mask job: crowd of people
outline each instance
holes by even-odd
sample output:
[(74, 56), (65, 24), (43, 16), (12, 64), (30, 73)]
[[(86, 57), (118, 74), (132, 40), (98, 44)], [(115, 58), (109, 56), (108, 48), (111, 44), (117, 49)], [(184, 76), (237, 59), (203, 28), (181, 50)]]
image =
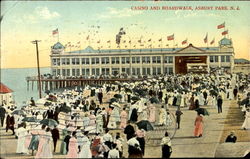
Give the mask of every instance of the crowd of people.
[[(223, 113), (223, 100), (238, 100), (239, 105), (245, 113), (245, 120), (242, 126), (243, 129), (250, 129), (249, 79), (247, 75), (239, 74), (228, 74), (222, 75), (212, 74), (208, 75), (204, 74), (197, 75), (193, 74), (185, 75), (167, 75), (149, 79), (139, 82), (122, 83), (118, 82), (113, 84), (95, 85), (87, 85), (83, 88), (78, 87), (72, 90), (65, 90), (60, 93), (49, 93), (43, 98), (36, 101), (32, 98), (27, 105), (22, 107), (21, 110), (11, 110), (5, 105), (0, 107), (1, 123), (2, 127), (6, 123), (6, 132), (10, 129), (18, 139), (16, 152), (25, 154), (30, 153), (38, 158), (52, 158), (55, 151), (60, 147), (60, 153), (67, 156), (67, 158), (89, 158), (93, 157), (116, 158), (120, 158), (124, 156), (124, 142), (128, 148), (128, 157), (132, 158), (137, 157), (143, 157), (145, 154), (145, 145), (146, 127), (141, 127), (137, 122), (144, 121), (148, 121), (153, 126), (158, 125), (167, 127), (176, 122), (177, 124), (177, 129), (181, 129), (181, 117), (183, 113), (180, 109), (196, 110), (202, 106), (209, 105), (218, 109), (218, 113)], [(162, 158), (169, 158), (172, 152), (171, 143), (169, 132), (166, 132), (161, 141), (162, 153)], [(197, 115), (195, 119), (194, 132), (194, 137), (202, 137), (203, 133), (203, 113), (197, 111)], [(171, 118), (169, 109), (176, 106), (175, 118)], [(43, 123), (47, 119), (52, 122)], [(62, 143), (58, 147), (58, 140)], [(53, 142), (53, 148), (50, 146)], [(126, 134), (126, 138), (122, 137)]]

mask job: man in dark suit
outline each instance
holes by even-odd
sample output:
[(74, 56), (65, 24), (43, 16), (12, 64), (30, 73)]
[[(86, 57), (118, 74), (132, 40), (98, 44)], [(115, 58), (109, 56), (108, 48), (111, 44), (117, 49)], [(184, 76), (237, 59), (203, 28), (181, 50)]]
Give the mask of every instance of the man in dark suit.
[(217, 101), (218, 113), (222, 113), (222, 106), (223, 100), (221, 96), (219, 95), (217, 99)]
[(3, 125), (5, 117), (6, 110), (5, 109), (2, 104), (0, 107), (0, 113), (1, 125), (3, 128)]
[(60, 136), (58, 128), (56, 128), (56, 125), (52, 131), (51, 130), (52, 136), (52, 137), (54, 145), (54, 153), (56, 150), (57, 141), (60, 137)]

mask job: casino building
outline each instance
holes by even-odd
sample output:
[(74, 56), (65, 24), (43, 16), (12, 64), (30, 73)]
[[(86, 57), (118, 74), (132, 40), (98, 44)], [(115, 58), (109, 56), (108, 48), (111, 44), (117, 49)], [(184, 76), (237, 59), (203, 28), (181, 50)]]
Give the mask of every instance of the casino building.
[(196, 47), (191, 44), (183, 48), (157, 48), (135, 49), (110, 49), (96, 50), (89, 46), (83, 50), (80, 50), (65, 52), (65, 47), (58, 41), (51, 49), (51, 69), (53, 75), (71, 76), (75, 76), (106, 75), (112, 74), (113, 75), (117, 75), (122, 73), (126, 73), (129, 75), (147, 75), (170, 74), (185, 74), (189, 72), (203, 73), (211, 71), (218, 68), (221, 68), (231, 73), (234, 66), (234, 50), (231, 39), (223, 38), (218, 43), (218, 47)]

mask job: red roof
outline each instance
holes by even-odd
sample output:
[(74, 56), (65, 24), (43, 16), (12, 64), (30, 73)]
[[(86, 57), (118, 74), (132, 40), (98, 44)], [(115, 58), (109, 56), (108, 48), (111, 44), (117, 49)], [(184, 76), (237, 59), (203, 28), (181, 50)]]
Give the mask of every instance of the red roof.
[(0, 83), (0, 93), (10, 93), (14, 91), (12, 90), (6, 86), (4, 84)]

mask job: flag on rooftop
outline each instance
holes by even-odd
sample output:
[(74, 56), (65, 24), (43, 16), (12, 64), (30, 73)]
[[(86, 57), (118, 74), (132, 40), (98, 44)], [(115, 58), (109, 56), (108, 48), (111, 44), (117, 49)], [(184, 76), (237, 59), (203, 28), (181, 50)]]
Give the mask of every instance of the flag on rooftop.
[(210, 45), (214, 44), (215, 40), (215, 37), (210, 43)]
[(204, 39), (204, 43), (207, 43), (208, 38), (208, 34), (206, 34), (206, 37)]
[(58, 28), (52, 31), (52, 35), (58, 34)]
[(187, 44), (187, 39), (183, 41), (182, 40), (182, 45)]
[(173, 35), (167, 36), (167, 40), (170, 40), (168, 41), (173, 40), (174, 40), (174, 33)]
[(224, 35), (228, 34), (228, 30), (224, 31), (223, 30), (222, 35)]
[(163, 41), (162, 40), (162, 39), (163, 38), (159, 39), (159, 42)]
[(225, 22), (217, 26), (217, 29), (225, 28)]

